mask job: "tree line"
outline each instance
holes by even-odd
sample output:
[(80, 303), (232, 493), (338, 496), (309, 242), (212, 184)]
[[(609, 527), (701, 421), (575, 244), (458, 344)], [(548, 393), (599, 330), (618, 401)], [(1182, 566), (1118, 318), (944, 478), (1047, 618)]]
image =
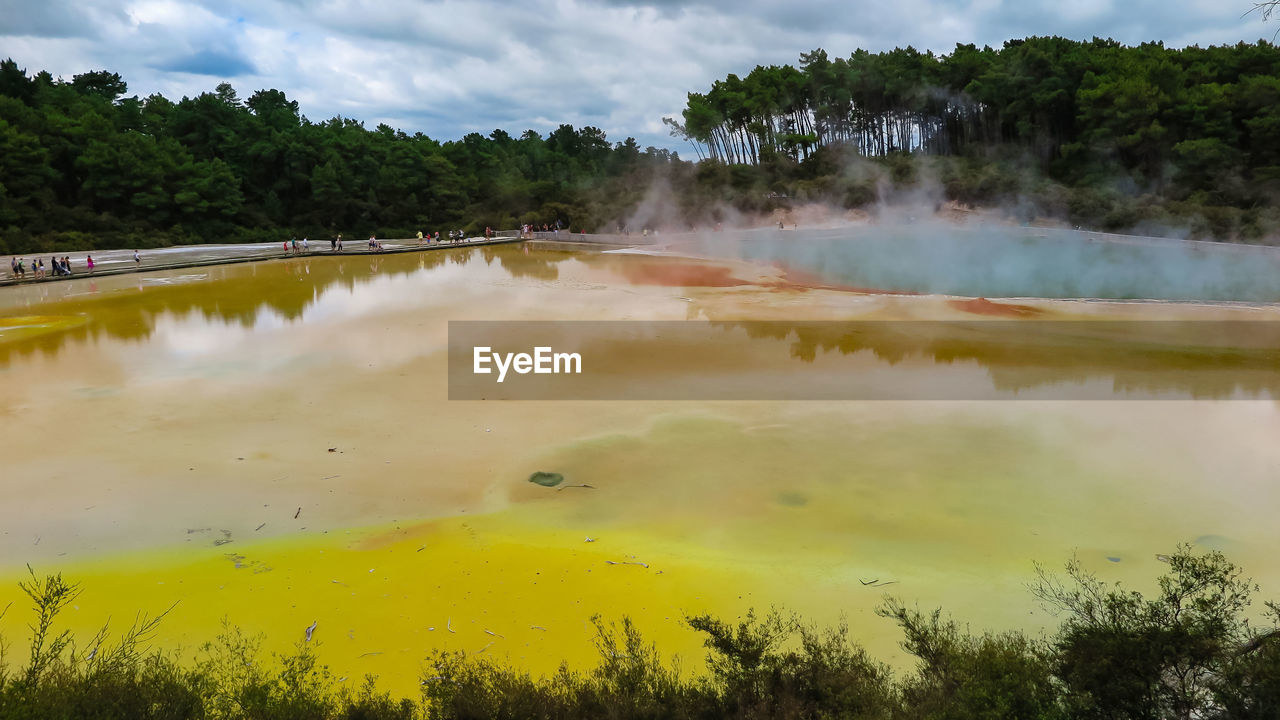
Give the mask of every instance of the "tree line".
[(940, 200), (1003, 208), (1023, 222), (1051, 217), (1089, 228), (1257, 242), (1276, 236), (1280, 223), (1280, 48), (1266, 41), (1202, 48), (1034, 37), (1007, 41), (1000, 49), (959, 44), (948, 56), (906, 48), (834, 58), (821, 48), (802, 55), (797, 66), (757, 67), (744, 77), (730, 75), (704, 93), (690, 93), (681, 119), (665, 118), (675, 136), (691, 143), (700, 162), (688, 162), (671, 150), (641, 146), (631, 137), (614, 143), (599, 128), (562, 125), (550, 133), (493, 131), (445, 141), (340, 117), (313, 123), (282, 90), (259, 90), (244, 99), (227, 83), (194, 97), (129, 96), (124, 78), (105, 69), (62, 79), (0, 61), (0, 254), (225, 241), (275, 241), (292, 236), (412, 236), (418, 231), (553, 224), (599, 232), (647, 226), (675, 230), (786, 213), (797, 203), (821, 203), (840, 209), (873, 207), (901, 190), (933, 189)]
[(1170, 181), (1168, 163), (1192, 175), (1194, 189), (1206, 189), (1215, 176), (1240, 170), (1243, 179), (1276, 179), (1280, 166), (1280, 49), (1266, 41), (1230, 46), (1167, 48), (1160, 42), (1127, 47), (1113, 40), (1076, 41), (1058, 37), (1032, 37), (1008, 41), (999, 49), (960, 44), (948, 56), (909, 47), (878, 53), (858, 49), (847, 58), (831, 57), (822, 48), (800, 55), (799, 66), (758, 66), (743, 78), (732, 73), (703, 93), (689, 93), (681, 122), (665, 119), (676, 134), (694, 142), (700, 155), (730, 163), (758, 163), (772, 153), (802, 160), (819, 147), (849, 145), (864, 157), (899, 152), (951, 155), (1008, 144), (1018, 145), (1057, 175), (1126, 169), (1154, 185)]
[(1253, 211), (1273, 203), (1280, 188), (1280, 48), (1266, 41), (1228, 46), (1166, 48), (1161, 42), (1129, 46), (1107, 39), (1078, 41), (1057, 37), (1034, 37), (1007, 41), (1000, 49), (961, 44), (946, 56), (907, 47), (879, 53), (857, 50), (847, 57), (832, 57), (822, 48), (800, 55), (798, 66), (758, 66), (743, 77), (732, 73), (705, 92), (690, 92), (681, 119), (664, 118), (675, 136), (693, 142), (699, 156), (725, 163), (777, 166), (801, 164), (833, 148), (865, 158), (905, 153), (992, 161), (1003, 157), (1002, 170), (1025, 174), (1028, 167), (1066, 188), (1120, 188), (1132, 195), (1148, 194), (1169, 201)]
[[(230, 624), (191, 661), (147, 648), (147, 639), (161, 618), (141, 616), (115, 640), (104, 630), (85, 640), (57, 630), (58, 613), (77, 599), (80, 588), (56, 575), (23, 582), (34, 611), (29, 658), (24, 666), (6, 667), (0, 657), (0, 718), (30, 720), (91, 717), (103, 720), (191, 719), (504, 720), (590, 718), (665, 720), (854, 718), (868, 720), (1247, 720), (1280, 717), (1280, 630), (1254, 627), (1246, 617), (1257, 586), (1219, 552), (1197, 553), (1187, 546), (1172, 555), (1151, 596), (1102, 581), (1073, 560), (1063, 576), (1040, 571), (1029, 589), (1042, 605), (1062, 618), (1059, 628), (1041, 637), (1017, 631), (976, 632), (937, 611), (922, 611), (889, 597), (877, 613), (898, 626), (911, 667), (896, 672), (852, 640), (844, 624), (820, 629), (786, 613), (747, 614), (732, 623), (704, 613), (684, 621), (704, 638), (706, 657), (688, 667), (664, 658), (629, 619), (616, 624), (594, 617), (598, 664), (586, 671), (563, 666), (552, 676), (533, 677), (487, 655), (435, 651), (423, 666), (420, 698), (397, 698), (378, 689), (375, 677), (349, 687), (320, 662), (314, 643), (299, 642), (294, 652), (264, 659), (259, 637), (248, 636)], [(1280, 606), (1268, 602), (1264, 618), (1273, 627), (1280, 622)]]
[(320, 237), (337, 233), (411, 236), (418, 231), (512, 227), (525, 223), (566, 223), (578, 228), (615, 213), (616, 203), (634, 201), (657, 169), (680, 160), (676, 153), (652, 147), (642, 149), (632, 137), (612, 144), (599, 128), (564, 125), (544, 136), (530, 129), (516, 138), (501, 130), (445, 142), (380, 125), (370, 130), (349, 117), (312, 122), (302, 114), (298, 103), (279, 90), (260, 90), (242, 100), (230, 84), (175, 102), (161, 95), (127, 96), (127, 83), (116, 73), (95, 70), (63, 81), (43, 71), (30, 75), (11, 60), (0, 61), (0, 253), (221, 241), (279, 240), (281, 234)]

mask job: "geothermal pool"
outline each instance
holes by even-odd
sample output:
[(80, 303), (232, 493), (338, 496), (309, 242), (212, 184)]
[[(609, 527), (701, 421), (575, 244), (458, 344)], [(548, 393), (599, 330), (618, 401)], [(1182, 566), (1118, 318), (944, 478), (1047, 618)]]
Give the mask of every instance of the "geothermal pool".
[(934, 218), (888, 218), (883, 224), (817, 230), (761, 229), (727, 234), (707, 233), (672, 242), (674, 247), (700, 254), (778, 263), (811, 273), (826, 282), (855, 287), (968, 296), (1130, 299), (1188, 301), (1280, 303), (1280, 251), (1273, 247), (1104, 234), (1082, 231), (983, 224), (957, 226)]
[[(0, 632), (20, 649), (29, 617), (16, 585), (29, 562), (40, 574), (61, 571), (86, 587), (65, 621), (80, 634), (175, 604), (154, 642), (193, 655), (226, 618), (285, 650), (314, 622), (322, 659), (350, 683), (371, 672), (397, 693), (415, 694), (420, 662), (433, 647), (482, 652), (538, 672), (591, 660), (589, 616), (632, 617), (663, 652), (701, 658), (698, 640), (679, 619), (706, 610), (731, 619), (751, 608), (786, 607), (822, 623), (848, 617), (854, 635), (883, 658), (896, 653), (897, 633), (872, 611), (886, 593), (953, 613), (978, 628), (1036, 628), (1053, 623), (1024, 590), (1036, 562), (1056, 568), (1073, 554), (1104, 577), (1148, 588), (1164, 567), (1155, 557), (1184, 542), (1226, 551), (1275, 597), (1280, 585), (1274, 510), (1280, 497), (1278, 366), (1250, 365), (1247, 381), (1226, 383), (1200, 364), (1155, 386), (1132, 380), (1187, 361), (1175, 354), (1166, 368), (1131, 367), (1124, 356), (1051, 362), (1027, 348), (823, 355), (818, 361), (882, 374), (888, 382), (949, 372), (1010, 396), (987, 401), (448, 401), (447, 320), (967, 320), (1032, 316), (1039, 320), (1280, 320), (1279, 307), (1026, 300), (1007, 302), (854, 292), (761, 262), (660, 257), (531, 244), (376, 257), (312, 257), (0, 289), (0, 423), (5, 451), (0, 481), (0, 608), (13, 601)], [(1011, 399), (1026, 388), (1065, 382), (1091, 382), (1115, 396), (1099, 403)], [(796, 338), (759, 336), (742, 345), (780, 374), (794, 362)], [(589, 488), (546, 489), (527, 480), (537, 470)]]

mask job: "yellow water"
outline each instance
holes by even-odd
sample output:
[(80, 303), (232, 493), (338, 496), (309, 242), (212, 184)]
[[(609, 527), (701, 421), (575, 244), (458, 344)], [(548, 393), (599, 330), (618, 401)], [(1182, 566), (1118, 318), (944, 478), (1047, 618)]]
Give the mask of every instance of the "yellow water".
[[(1145, 587), (1165, 567), (1154, 557), (1185, 541), (1225, 550), (1273, 593), (1280, 587), (1273, 509), (1280, 494), (1280, 408), (1272, 399), (1085, 402), (449, 402), (445, 382), (448, 319), (860, 319), (964, 317), (965, 311), (941, 298), (875, 295), (791, 285), (771, 268), (503, 246), (370, 258), (313, 258), (66, 282), (0, 291), (0, 495), (0, 607), (13, 602), (0, 631), (18, 649), (30, 616), (15, 584), (29, 563), (41, 574), (60, 571), (86, 587), (65, 621), (80, 633), (175, 605), (154, 642), (192, 655), (226, 618), (285, 650), (315, 621), (323, 658), (341, 678), (376, 673), (396, 693), (414, 694), (422, 660), (434, 648), (484, 652), (537, 672), (591, 661), (589, 617), (631, 615), (665, 652), (700, 659), (698, 640), (679, 619), (705, 610), (729, 617), (778, 604), (824, 623), (847, 615), (855, 635), (879, 655), (893, 657), (897, 635), (872, 609), (888, 591), (926, 607), (941, 605), (977, 627), (1037, 629), (1052, 622), (1024, 591), (1035, 561), (1055, 567), (1074, 553), (1106, 577)], [(1004, 387), (1080, 380), (1114, 385), (1118, 397), (1153, 368), (1115, 363), (1050, 364), (1035, 354), (971, 348), (952, 357), (875, 358), (884, 377), (912, 380), (939, 367)], [(1278, 309), (1034, 301), (1041, 318), (1279, 319)], [(1189, 397), (1227, 397), (1242, 390), (1196, 372), (1161, 390)], [(591, 488), (546, 489), (526, 481), (538, 469)], [(789, 358), (795, 339), (761, 337), (751, 342)], [(1275, 389), (1275, 375), (1255, 368), (1244, 390)]]

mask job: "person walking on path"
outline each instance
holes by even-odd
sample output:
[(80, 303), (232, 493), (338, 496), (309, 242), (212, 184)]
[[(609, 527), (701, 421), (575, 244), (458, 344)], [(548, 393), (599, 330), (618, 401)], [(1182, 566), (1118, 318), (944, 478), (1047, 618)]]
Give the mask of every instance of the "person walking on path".
[(87, 269), (90, 274), (94, 274), (95, 263), (91, 256), (87, 256), (86, 261)]
[(140, 267), (141, 259), (139, 252), (136, 249), (133, 254), (133, 258), (135, 262), (135, 267)]

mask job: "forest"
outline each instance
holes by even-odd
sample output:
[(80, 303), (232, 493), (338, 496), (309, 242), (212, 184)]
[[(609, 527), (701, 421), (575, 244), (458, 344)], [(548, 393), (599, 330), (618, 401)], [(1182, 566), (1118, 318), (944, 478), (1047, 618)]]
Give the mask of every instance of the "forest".
[[(949, 199), (980, 203), (1020, 194), (1041, 210), (1085, 224), (1127, 230), (1162, 215), (1210, 215), (1200, 229), (1218, 237), (1257, 238), (1274, 226), (1275, 217), (1262, 218), (1280, 188), (1280, 47), (1267, 43), (1173, 49), (1153, 42), (1134, 47), (1103, 39), (1081, 42), (1055, 36), (1010, 40), (1000, 49), (962, 45), (942, 56), (908, 47), (878, 54), (859, 49), (846, 58), (832, 58), (822, 49), (801, 55), (799, 66), (758, 66), (744, 77), (732, 73), (703, 93), (690, 93), (681, 121), (665, 118), (673, 133), (694, 143), (699, 156), (732, 165), (767, 166), (771, 176), (786, 166), (803, 166), (827, 155), (888, 158), (903, 155), (966, 159), (970, 162), (939, 162)], [(831, 185), (836, 174), (826, 167), (813, 174), (818, 186)], [(866, 199), (866, 188), (847, 188)], [(1119, 196), (1140, 201), (1126, 205)]]
[(655, 171), (680, 159), (666, 149), (641, 149), (632, 138), (611, 145), (598, 128), (563, 125), (545, 137), (530, 130), (515, 138), (500, 130), (442, 143), (419, 133), (410, 135), (383, 125), (369, 131), (358, 121), (339, 117), (313, 124), (281, 90), (259, 90), (243, 101), (226, 82), (211, 92), (174, 102), (162, 96), (126, 96), (128, 86), (118, 74), (102, 71), (80, 74), (65, 82), (43, 71), (30, 76), (10, 59), (0, 63), (0, 253), (79, 248), (144, 247), (201, 242), (261, 241), (300, 236), (324, 237), (339, 232), (410, 238), (416, 231), (514, 227), (520, 222), (562, 222), (578, 228), (590, 217), (607, 215), (599, 203), (635, 201)]
[[(839, 209), (869, 208), (922, 188), (930, 198), (1004, 210), (1023, 223), (1045, 218), (1091, 228), (1265, 243), (1280, 229), (1280, 49), (1267, 42), (1201, 48), (1035, 37), (1009, 41), (999, 48), (959, 45), (947, 56), (905, 48), (833, 58), (821, 49), (801, 55), (798, 66), (757, 67), (742, 77), (731, 74), (704, 93), (692, 92), (681, 118), (665, 118), (676, 142), (691, 146), (699, 161), (683, 160), (676, 151), (611, 140), (599, 128), (562, 125), (551, 133), (494, 131), (445, 141), (340, 117), (313, 123), (282, 90), (258, 90), (243, 100), (228, 82), (195, 97), (130, 96), (124, 77), (103, 69), (65, 79), (0, 61), (0, 254), (333, 235), (407, 237), (423, 232), (561, 222), (575, 230), (612, 231), (624, 225), (681, 228), (769, 215), (802, 203), (820, 203)], [(657, 187), (667, 202), (649, 201)]]

